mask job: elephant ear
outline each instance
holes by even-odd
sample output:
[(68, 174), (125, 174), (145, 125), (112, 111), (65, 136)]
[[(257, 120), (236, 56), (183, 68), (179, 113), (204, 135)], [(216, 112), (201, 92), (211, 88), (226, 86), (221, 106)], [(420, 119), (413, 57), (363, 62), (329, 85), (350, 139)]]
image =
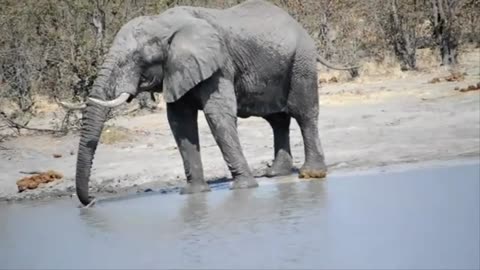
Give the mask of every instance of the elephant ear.
[(170, 38), (167, 59), (165, 67), (164, 88), (164, 100), (169, 103), (177, 101), (179, 99), (191, 89), (201, 82), (207, 79), (215, 73), (224, 64), (226, 56), (223, 50), (221, 39), (217, 31), (209, 24), (205, 21), (201, 20), (195, 20), (195, 22), (185, 25)]

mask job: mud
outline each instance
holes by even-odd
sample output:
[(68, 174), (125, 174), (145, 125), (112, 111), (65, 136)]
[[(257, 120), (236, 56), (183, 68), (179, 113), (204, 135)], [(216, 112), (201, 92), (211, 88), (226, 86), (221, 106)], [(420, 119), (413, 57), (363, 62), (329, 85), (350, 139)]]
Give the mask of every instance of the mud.
[[(480, 158), (480, 91), (462, 92), (453, 89), (476, 85), (480, 80), (480, 65), (474, 61), (463, 68), (461, 81), (442, 81), (435, 84), (428, 83), (434, 77), (446, 77), (451, 73), (445, 69), (430, 73), (405, 73), (399, 78), (362, 78), (349, 82), (340, 81), (333, 84), (323, 84), (320, 90), (320, 108), (319, 129), (330, 173), (345, 172), (397, 164), (436, 160), (450, 160), (460, 158)], [(167, 122), (165, 110), (161, 110), (154, 113), (145, 113), (132, 117), (118, 117), (106, 123), (110, 127), (116, 127), (121, 133), (104, 137), (95, 157), (90, 186), (93, 194), (107, 195), (176, 189), (185, 184), (182, 162)], [(16, 137), (1, 143), (0, 154), (0, 200), (17, 200), (74, 195), (74, 179), (78, 134), (74, 133), (63, 137), (55, 137), (47, 135)], [(259, 118), (239, 119), (238, 126), (240, 138), (247, 160), (257, 176), (261, 176), (273, 157), (273, 138), (271, 129), (266, 121)], [(199, 123), (202, 157), (206, 178), (210, 181), (223, 181), (230, 175), (203, 116), (200, 112)], [(18, 193), (15, 182), (23, 176), (19, 171), (42, 171), (55, 170), (65, 175), (63, 181), (44, 184), (36, 189)], [(300, 167), (304, 159), (303, 144), (298, 126), (294, 120), (291, 126), (291, 146), (295, 166)], [(42, 118), (32, 120), (31, 125), (40, 127), (48, 125), (51, 121), (47, 114)]]

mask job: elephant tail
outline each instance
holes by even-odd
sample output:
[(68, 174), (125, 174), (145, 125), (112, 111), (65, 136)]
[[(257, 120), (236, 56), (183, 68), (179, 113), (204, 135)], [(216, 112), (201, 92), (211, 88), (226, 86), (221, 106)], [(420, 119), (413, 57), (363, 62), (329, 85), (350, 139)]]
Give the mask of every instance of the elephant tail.
[(316, 61), (324, 65), (329, 68), (337, 70), (349, 70), (358, 69), (359, 67), (359, 66), (341, 67), (334, 65), (330, 63), (325, 59), (321, 56), (319, 55), (317, 55)]

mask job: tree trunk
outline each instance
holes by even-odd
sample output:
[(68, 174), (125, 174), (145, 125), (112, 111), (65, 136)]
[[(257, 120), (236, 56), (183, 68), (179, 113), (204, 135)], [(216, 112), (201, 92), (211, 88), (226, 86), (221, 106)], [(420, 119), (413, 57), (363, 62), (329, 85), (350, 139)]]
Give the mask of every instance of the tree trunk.
[(398, 4), (397, 0), (390, 0), (390, 19), (391, 29), (390, 29), (392, 37), (391, 42), (394, 48), (395, 53), (400, 61), (401, 61), (402, 69), (407, 70), (416, 70), (416, 46), (415, 42), (416, 38), (416, 35), (414, 27), (409, 27), (407, 23), (401, 17), (398, 10)]
[(433, 38), (435, 38), (439, 47), (442, 61), (442, 65), (453, 65), (457, 64), (459, 31), (456, 27), (456, 9), (458, 4), (458, 0), (431, 0), (432, 8)]

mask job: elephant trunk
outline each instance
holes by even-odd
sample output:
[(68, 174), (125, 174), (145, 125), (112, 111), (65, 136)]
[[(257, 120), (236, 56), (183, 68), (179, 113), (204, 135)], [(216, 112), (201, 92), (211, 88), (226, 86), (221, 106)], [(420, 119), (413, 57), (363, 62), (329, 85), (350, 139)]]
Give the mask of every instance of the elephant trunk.
[[(89, 196), (89, 181), (93, 159), (100, 137), (105, 122), (110, 109), (94, 103), (95, 102), (88, 101), (87, 106), (83, 114), (82, 125), (76, 168), (76, 190), (78, 198), (83, 205), (87, 205), (92, 202), (93, 198)], [(91, 92), (90, 97), (105, 99), (111, 94), (109, 82), (112, 73), (113, 63), (106, 61), (99, 73)]]

